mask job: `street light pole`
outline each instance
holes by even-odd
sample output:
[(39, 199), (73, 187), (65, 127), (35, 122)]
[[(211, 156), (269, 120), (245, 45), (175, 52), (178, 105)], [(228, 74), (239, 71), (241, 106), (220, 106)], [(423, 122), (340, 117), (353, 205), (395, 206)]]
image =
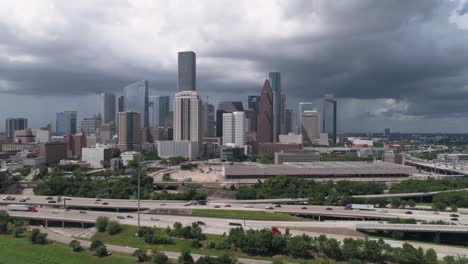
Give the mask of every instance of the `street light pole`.
[(139, 170), (138, 175), (138, 184), (137, 191), (138, 207), (137, 206), (138, 214), (138, 220), (137, 233), (139, 236), (140, 226), (140, 185), (141, 169), (141, 165), (139, 162), (138, 166)]

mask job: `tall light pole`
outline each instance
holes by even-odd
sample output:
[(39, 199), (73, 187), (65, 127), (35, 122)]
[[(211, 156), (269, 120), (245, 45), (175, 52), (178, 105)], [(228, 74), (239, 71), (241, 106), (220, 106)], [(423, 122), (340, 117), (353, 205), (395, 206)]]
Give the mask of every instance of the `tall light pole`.
[(137, 222), (138, 220), (137, 229), (137, 235), (139, 235), (140, 227), (140, 185), (141, 169), (141, 165), (139, 161), (138, 166), (138, 178), (137, 195), (138, 202), (137, 211), (138, 215)]

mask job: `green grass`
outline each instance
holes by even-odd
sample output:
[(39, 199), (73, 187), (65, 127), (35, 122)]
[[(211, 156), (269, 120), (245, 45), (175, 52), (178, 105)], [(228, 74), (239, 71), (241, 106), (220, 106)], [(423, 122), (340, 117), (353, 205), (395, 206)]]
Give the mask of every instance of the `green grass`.
[[(145, 243), (143, 239), (135, 236), (137, 228), (136, 226), (126, 225), (122, 225), (123, 229), (120, 233), (112, 236), (105, 232), (95, 234), (90, 240), (100, 240), (107, 244), (120, 245), (137, 248), (155, 250), (180, 252), (184, 249), (189, 249), (191, 253), (215, 256), (220, 256), (226, 254), (239, 258), (245, 258), (265, 260), (272, 260), (273, 258), (269, 257), (253, 256), (249, 256), (246, 254), (236, 250), (231, 249), (227, 250), (220, 250), (204, 248), (192, 248), (191, 245), (192, 240), (173, 238), (175, 245), (153, 245)], [(294, 259), (289, 257), (275, 257), (275, 259), (280, 259), (287, 263), (319, 263), (311, 260), (308, 262), (303, 262), (303, 260)], [(208, 241), (220, 242), (223, 236), (218, 235), (206, 234), (207, 240), (202, 242), (205, 248)], [(157, 228), (155, 233), (165, 234), (165, 229)], [(335, 263), (334, 261), (329, 263)]]
[(66, 245), (58, 243), (51, 243), (47, 245), (34, 245), (29, 241), (27, 237), (21, 238), (14, 238), (10, 236), (0, 235), (0, 264), (82, 264), (95, 263), (104, 264), (123, 263), (121, 264), (136, 263), (136, 258), (125, 254), (115, 253), (111, 256), (100, 258), (93, 256), (91, 252), (86, 249), (79, 253), (74, 252)]
[(259, 211), (235, 210), (227, 210), (205, 209), (192, 209), (192, 216), (208, 217), (225, 218), (241, 219), (252, 220), (279, 221), (307, 221), (306, 219), (298, 217), (283, 213), (279, 213)]

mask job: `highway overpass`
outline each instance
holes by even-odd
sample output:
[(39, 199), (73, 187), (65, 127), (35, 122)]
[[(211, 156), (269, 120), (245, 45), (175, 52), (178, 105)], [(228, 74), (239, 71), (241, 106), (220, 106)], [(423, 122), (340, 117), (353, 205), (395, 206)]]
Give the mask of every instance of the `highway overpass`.
[(420, 224), (387, 224), (365, 223), (360, 224), (356, 224), (356, 231), (368, 231), (372, 230), (379, 231), (391, 231), (412, 232), (437, 233), (451, 233), (468, 234), (468, 226), (454, 225), (442, 225)]

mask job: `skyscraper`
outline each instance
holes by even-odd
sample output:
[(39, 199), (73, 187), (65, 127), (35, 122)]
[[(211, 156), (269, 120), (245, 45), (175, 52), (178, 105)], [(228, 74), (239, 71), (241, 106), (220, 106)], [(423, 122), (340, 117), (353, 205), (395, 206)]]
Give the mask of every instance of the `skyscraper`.
[(316, 109), (313, 103), (309, 102), (300, 102), (299, 104), (299, 108), (297, 116), (298, 116), (297, 127), (297, 133), (300, 134), (302, 133), (302, 114), (304, 111), (311, 110), (316, 110)]
[(258, 114), (257, 133), (257, 143), (268, 142), (273, 142), (273, 93), (268, 80), (265, 80), (261, 93), (260, 98), (259, 110)]
[(320, 116), (318, 111), (315, 111), (307, 110), (303, 112), (302, 113), (302, 125), (301, 129), (302, 129), (303, 144), (306, 145), (312, 145), (316, 143), (316, 140), (320, 138)]
[(191, 51), (187, 51), (183, 52), (178, 52), (178, 85), (177, 90), (178, 92), (185, 91), (196, 91), (196, 56), (195, 52)]
[(166, 122), (166, 117), (170, 107), (170, 101), (169, 103), (170, 97), (168, 96), (159, 96), (158, 99), (158, 123), (159, 127), (164, 127), (164, 126)]
[(232, 144), (239, 147), (243, 147), (246, 143), (246, 125), (245, 112), (237, 112), (230, 113), (223, 113), (223, 145)]
[(286, 132), (285, 134), (289, 133), (293, 131), (293, 110), (291, 109), (286, 109), (285, 112), (285, 128)]
[(14, 138), (14, 134), (15, 130), (23, 130), (28, 128), (28, 120), (25, 118), (7, 118), (6, 121), (5, 125), (6, 137), (7, 140), (13, 140)]
[(114, 94), (106, 93), (101, 93), (101, 110), (102, 124), (106, 124), (110, 122), (115, 122), (116, 116), (116, 97)]
[(216, 136), (218, 137), (222, 137), (223, 133), (223, 113), (231, 113), (237, 111), (244, 111), (242, 102), (238, 101), (228, 101), (226, 102), (221, 102), (218, 104), (218, 108), (216, 112)]
[(248, 96), (248, 108), (253, 110), (254, 112), (255, 117), (251, 119), (250, 123), (251, 125), (250, 130), (253, 131), (257, 131), (257, 119), (259, 108), (260, 96)]
[(269, 75), (269, 80), (271, 87), (273, 95), (273, 141), (277, 143), (278, 137), (278, 136), (281, 132), (282, 109), (281, 104), (282, 106), (281, 84), (281, 73), (279, 72), (270, 72)]
[(216, 124), (215, 119), (215, 110), (214, 105), (210, 104), (207, 102), (203, 102), (202, 124), (203, 130), (203, 137), (215, 137), (215, 128)]
[(139, 151), (140, 149), (141, 125), (140, 114), (136, 112), (119, 112), (119, 128), (118, 135), (119, 141), (118, 146), (120, 150), (127, 151)]
[(124, 87), (124, 106), (125, 112), (135, 112), (140, 114), (141, 118), (140, 123), (141, 121), (141, 127), (145, 128), (149, 128), (149, 94), (148, 96), (149, 84), (147, 80), (143, 82), (137, 82)]
[(124, 96), (119, 96), (118, 99), (118, 112), (124, 112), (125, 110), (125, 100)]
[(56, 114), (56, 135), (61, 136), (65, 135), (66, 134), (72, 134), (70, 135), (76, 134), (77, 130), (77, 112), (75, 111), (63, 111), (65, 112), (60, 112)]
[(201, 101), (198, 96), (197, 92), (193, 91), (184, 91), (176, 93), (174, 100), (174, 141), (182, 141), (186, 140), (193, 141), (197, 141), (201, 142), (202, 133), (201, 116)]
[[(102, 123), (102, 117), (99, 115), (95, 115), (95, 116), (88, 118), (84, 118), (81, 123), (81, 132), (86, 135), (94, 134), (96, 131), (96, 129), (100, 128)], [(109, 123), (113, 123), (113, 121), (109, 122)]]
[(337, 140), (337, 102), (333, 95), (325, 95), (325, 97), (323, 103), (323, 114), (322, 133), (326, 133), (331, 136), (333, 145), (334, 144), (336, 144)]

